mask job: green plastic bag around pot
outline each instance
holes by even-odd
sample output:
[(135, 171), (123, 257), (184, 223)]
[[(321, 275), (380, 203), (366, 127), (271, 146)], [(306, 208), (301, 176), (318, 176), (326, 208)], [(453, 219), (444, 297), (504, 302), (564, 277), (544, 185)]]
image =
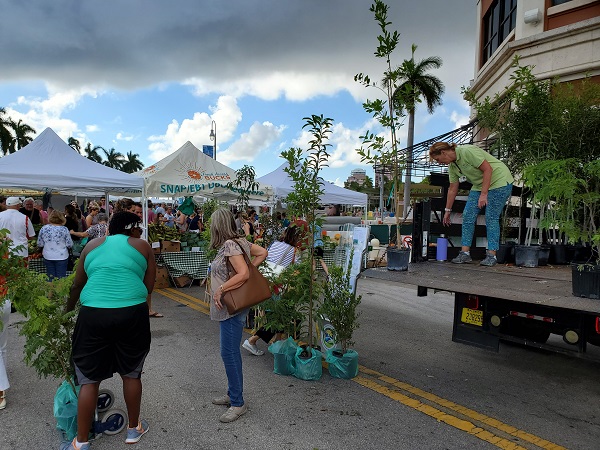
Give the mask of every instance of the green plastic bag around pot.
[(281, 375), (293, 375), (295, 371), (295, 356), (297, 348), (299, 348), (296, 342), (290, 337), (286, 339), (275, 342), (268, 347), (268, 351), (274, 356), (274, 373)]
[(322, 356), (321, 352), (315, 349), (311, 348), (311, 356), (305, 359), (300, 357), (300, 354), (305, 350), (301, 347), (298, 347), (296, 351), (294, 360), (295, 364), (295, 371), (293, 375), (297, 378), (304, 380), (317, 380), (321, 378), (322, 372), (322, 364), (321, 362)]
[(335, 349), (331, 349), (326, 352), (326, 360), (328, 363), (328, 369), (331, 376), (337, 378), (350, 379), (358, 375), (358, 354), (356, 351), (349, 349), (341, 356), (336, 355), (339, 351)]
[(77, 434), (77, 408), (79, 385), (77, 388), (77, 393), (73, 391), (72, 387), (67, 381), (63, 381), (61, 385), (58, 388), (54, 398), (54, 409), (53, 407), (54, 416), (57, 422), (57, 429), (62, 431), (66, 440), (71, 441)]

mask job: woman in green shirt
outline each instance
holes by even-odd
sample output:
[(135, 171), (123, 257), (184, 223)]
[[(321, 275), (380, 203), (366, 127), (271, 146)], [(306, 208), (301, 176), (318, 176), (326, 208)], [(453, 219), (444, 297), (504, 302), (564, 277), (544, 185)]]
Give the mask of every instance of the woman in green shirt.
[(112, 377), (115, 372), (121, 376), (129, 421), (126, 443), (136, 443), (149, 429), (147, 421), (140, 419), (142, 388), (141, 376), (145, 359), (150, 349), (151, 339), (147, 299), (155, 284), (156, 268), (153, 250), (147, 242), (142, 239), (142, 221), (136, 214), (125, 211), (115, 212), (110, 221), (107, 236), (96, 238), (89, 242), (82, 252), (67, 304), (67, 311), (73, 310), (78, 300), (81, 304), (72, 340), (72, 356), (76, 381), (81, 387), (78, 397), (77, 435), (73, 442), (64, 442), (59, 450), (85, 450), (89, 448), (87, 440), (97, 402), (98, 392), (101, 381)]
[(445, 142), (436, 142), (429, 149), (430, 158), (441, 164), (449, 165), (449, 178), (450, 184), (448, 192), (443, 223), (448, 227), (451, 223), (450, 213), (459, 188), (459, 182), (468, 181), (473, 185), (463, 212), (463, 218), (461, 244), (462, 248), (458, 255), (452, 262), (459, 264), (472, 262), (470, 251), (477, 216), (482, 208), (487, 207), (485, 212), (487, 236), (487, 251), (485, 259), (481, 261), (479, 265), (492, 266), (496, 265), (496, 252), (499, 247), (500, 228), (499, 221), (502, 210), (512, 191), (513, 178), (507, 166), (502, 162), (475, 145), (463, 145), (459, 146)]

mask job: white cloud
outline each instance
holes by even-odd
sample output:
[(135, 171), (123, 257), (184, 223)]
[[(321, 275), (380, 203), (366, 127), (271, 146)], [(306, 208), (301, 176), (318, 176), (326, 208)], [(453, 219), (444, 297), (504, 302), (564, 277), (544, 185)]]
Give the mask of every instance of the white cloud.
[(281, 134), (285, 127), (281, 126), (276, 126), (268, 122), (261, 123), (255, 122), (251, 126), (248, 132), (241, 133), (240, 138), (235, 142), (231, 144), (227, 150), (218, 152), (217, 157), (218, 161), (229, 166), (233, 162), (239, 161), (246, 163), (250, 163), (260, 156), (260, 154), (276, 142)]
[(101, 129), (100, 128), (99, 126), (94, 124), (89, 124), (91, 125), (86, 125), (86, 132), (90, 133), (97, 132)]
[(217, 127), (217, 152), (218, 156), (223, 143), (231, 139), (242, 117), (242, 114), (234, 97), (228, 96), (223, 96), (218, 99), (217, 104), (212, 110), (212, 116), (204, 112), (196, 112), (191, 119), (185, 119), (180, 123), (175, 120), (170, 121), (164, 134), (151, 136), (147, 139), (152, 142), (149, 146), (151, 163), (155, 162), (165, 157), (182, 146), (185, 142), (189, 141), (197, 147), (201, 149), (206, 143), (210, 134), (213, 119)]
[(115, 139), (118, 141), (124, 141), (128, 142), (133, 140), (134, 138), (134, 136), (130, 135), (125, 135), (125, 134), (121, 132), (117, 133), (117, 134)]

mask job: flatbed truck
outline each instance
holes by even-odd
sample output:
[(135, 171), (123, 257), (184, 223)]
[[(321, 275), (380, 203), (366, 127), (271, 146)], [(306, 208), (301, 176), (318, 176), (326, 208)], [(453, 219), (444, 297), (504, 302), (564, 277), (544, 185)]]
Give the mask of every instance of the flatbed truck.
[[(499, 343), (503, 340), (552, 351), (595, 359), (599, 358), (586, 353), (587, 345), (600, 346), (600, 300), (572, 296), (571, 266), (543, 266), (534, 268), (500, 265), (489, 267), (480, 266), (475, 261), (471, 264), (454, 264), (450, 262), (424, 261), (409, 264), (408, 271), (391, 271), (384, 267), (367, 269), (362, 272), (361, 276), (417, 286), (417, 296), (426, 296), (429, 290), (454, 292), (454, 307), (452, 340), (499, 352)], [(549, 339), (551, 335), (562, 336), (562, 342), (558, 339)]]

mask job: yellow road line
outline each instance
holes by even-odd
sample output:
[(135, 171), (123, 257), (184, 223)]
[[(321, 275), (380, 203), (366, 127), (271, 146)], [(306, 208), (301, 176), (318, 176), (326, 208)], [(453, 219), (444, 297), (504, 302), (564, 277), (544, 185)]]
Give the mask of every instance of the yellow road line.
[(154, 292), (156, 292), (179, 303), (183, 304), (193, 309), (203, 313), (209, 316), (210, 312), (209, 309), (203, 304), (198, 303), (195, 298), (191, 297), (195, 300), (192, 300), (180, 297), (179, 295), (166, 289), (158, 289)]
[(434, 394), (427, 392), (408, 384), (387, 376), (381, 373), (363, 366), (359, 366), (361, 373), (373, 376), (382, 381), (416, 396), (458, 413), (473, 420), (537, 446), (546, 450), (564, 450), (565, 448), (551, 442), (485, 415), (440, 397)]
[[(361, 374), (351, 380), (360, 385), (376, 392), (435, 419), (484, 441), (488, 442), (504, 450), (526, 450), (528, 449), (506, 438), (495, 434), (487, 429), (497, 430), (501, 433), (516, 438), (545, 450), (566, 450), (566, 448), (529, 433), (490, 417), (403, 382), (361, 365), (358, 367)], [(157, 293), (205, 314), (210, 315), (210, 307), (208, 303), (174, 288), (156, 289)], [(419, 397), (424, 400), (439, 406), (447, 410), (457, 412), (456, 416), (441, 410), (413, 397)], [(471, 420), (466, 420), (457, 415), (462, 415)], [(481, 426), (472, 423), (477, 421)], [(393, 388), (388, 387), (384, 384), (392, 386)], [(324, 368), (328, 364), (324, 362)]]

